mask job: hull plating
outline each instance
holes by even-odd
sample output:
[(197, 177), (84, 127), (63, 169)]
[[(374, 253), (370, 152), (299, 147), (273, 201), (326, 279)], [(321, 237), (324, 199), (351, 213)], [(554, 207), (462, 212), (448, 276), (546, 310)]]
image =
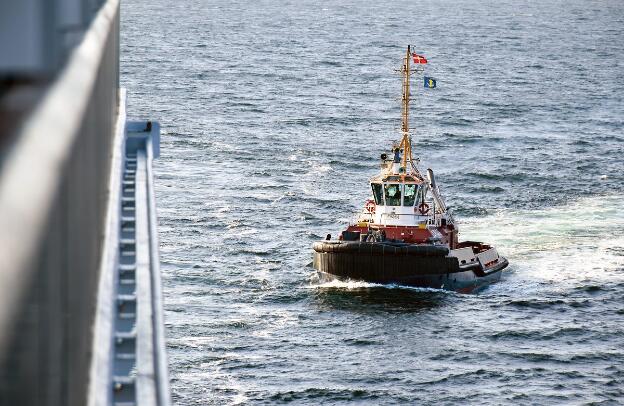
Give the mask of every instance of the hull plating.
[(333, 279), (362, 281), (383, 284), (397, 284), (407, 286), (451, 290), (465, 293), (474, 292), (501, 279), (502, 270), (507, 266), (507, 260), (501, 257), (501, 262), (488, 269), (482, 270), (478, 264), (461, 268), (456, 257), (429, 257), (382, 255), (326, 252), (314, 252), (313, 267), (320, 273), (322, 279), (327, 280)]

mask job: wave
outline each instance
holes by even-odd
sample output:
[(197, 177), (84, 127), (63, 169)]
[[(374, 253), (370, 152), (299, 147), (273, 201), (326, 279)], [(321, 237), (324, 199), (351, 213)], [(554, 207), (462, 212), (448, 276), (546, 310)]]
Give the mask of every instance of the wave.
[[(544, 209), (518, 210), (500, 210), (495, 213), (478, 218), (469, 219), (461, 222), (462, 239), (487, 241), (495, 245), (501, 254), (506, 256), (517, 271), (517, 276), (524, 279), (545, 281), (551, 284), (569, 285), (580, 293), (595, 294), (604, 288), (604, 283), (621, 283), (624, 279), (624, 258), (622, 254), (624, 245), (624, 198), (620, 196), (593, 196), (579, 199), (566, 205)], [(549, 284), (541, 284), (542, 289)], [(539, 307), (541, 303), (531, 303)]]
[(369, 401), (379, 399), (380, 395), (364, 389), (351, 389), (329, 388), (306, 388), (306, 389), (286, 391), (281, 391), (274, 394), (268, 399), (272, 401), (287, 402), (307, 400), (314, 403), (319, 402), (323, 399), (326, 401)]

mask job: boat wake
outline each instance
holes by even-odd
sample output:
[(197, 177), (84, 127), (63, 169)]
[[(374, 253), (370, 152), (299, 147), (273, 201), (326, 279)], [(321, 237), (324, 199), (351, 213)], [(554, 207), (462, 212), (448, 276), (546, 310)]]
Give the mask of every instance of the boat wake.
[[(455, 292), (442, 289), (426, 288), (415, 287), (396, 284), (384, 284), (372, 283), (361, 281), (354, 281), (350, 280), (346, 281), (336, 280), (333, 280), (324, 282), (314, 281), (305, 288), (311, 289), (322, 290), (326, 289), (327, 290), (332, 289), (349, 291), (354, 290), (373, 289), (377, 288), (386, 289), (399, 289), (417, 292), (432, 292), (439, 293), (452, 294)], [(316, 279), (314, 276), (312, 279)]]
[[(473, 239), (486, 238), (494, 244), (500, 247), (512, 264), (510, 268), (518, 282), (535, 282), (541, 286), (554, 286), (561, 287), (567, 284), (584, 284), (591, 282), (624, 281), (624, 227), (624, 198), (620, 196), (593, 197), (580, 199), (565, 206), (534, 210), (502, 210), (490, 216), (469, 219), (461, 222), (470, 226), (463, 228), (470, 231), (461, 234), (463, 239)], [(495, 223), (499, 227), (490, 227)]]
[[(624, 196), (604, 196), (582, 198), (567, 205), (537, 210), (501, 210), (489, 216), (469, 218), (461, 222), (467, 231), (460, 236), (466, 240), (486, 240), (499, 247), (512, 264), (504, 274), (505, 283), (492, 286), (488, 291), (492, 294), (506, 294), (520, 289), (529, 295), (547, 291), (607, 283), (624, 283)], [(335, 289), (349, 291), (380, 288), (387, 289), (402, 289), (420, 292), (452, 292), (436, 289), (412, 287), (395, 284), (388, 285), (358, 281), (320, 281), (315, 272), (310, 280), (308, 288), (320, 290)]]

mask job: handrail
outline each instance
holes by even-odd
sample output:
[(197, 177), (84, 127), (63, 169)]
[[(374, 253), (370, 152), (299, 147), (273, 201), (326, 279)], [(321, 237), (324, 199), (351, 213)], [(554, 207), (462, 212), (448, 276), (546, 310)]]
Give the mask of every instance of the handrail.
[[(169, 378), (164, 327), (163, 300), (161, 274), (160, 275), (159, 245), (157, 225), (157, 217), (152, 165), (151, 161), (158, 157), (159, 149), (159, 140), (154, 140), (153, 137), (148, 137), (146, 148), (148, 161), (147, 170), (147, 189), (150, 239), (151, 243), (150, 252), (152, 279), (152, 297), (154, 332), (154, 348), (156, 361), (154, 367), (155, 377), (158, 384), (157, 388), (158, 406), (167, 406), (171, 403), (170, 396)], [(159, 136), (160, 132), (160, 128), (158, 123), (154, 123), (154, 135)]]
[[(124, 404), (168, 406), (170, 402), (169, 381), (165, 344), (162, 293), (160, 277), (155, 198), (153, 184), (152, 161), (159, 150), (159, 123), (135, 122), (129, 121), (118, 127), (122, 132), (120, 141), (116, 141), (115, 145), (119, 150), (114, 151), (109, 206), (109, 223), (100, 276), (100, 286), (94, 333), (93, 354), (88, 401), (88, 406), (106, 406), (116, 404)], [(126, 152), (119, 158), (120, 151)], [(111, 346), (114, 337), (115, 343)]]
[(147, 160), (146, 151), (141, 148), (137, 152), (136, 193), (136, 262), (137, 308), (136, 383), (136, 395), (144, 404), (157, 405), (157, 387), (154, 374), (156, 362), (155, 358), (154, 333), (152, 293), (153, 288), (152, 277), (151, 249), (147, 182)]

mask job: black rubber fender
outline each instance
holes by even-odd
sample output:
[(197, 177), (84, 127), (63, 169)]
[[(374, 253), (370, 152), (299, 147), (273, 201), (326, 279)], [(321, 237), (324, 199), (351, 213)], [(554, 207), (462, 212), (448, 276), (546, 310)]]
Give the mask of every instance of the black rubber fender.
[(313, 244), (314, 251), (321, 253), (366, 253), (378, 255), (401, 256), (419, 256), (432, 257), (447, 256), (449, 252), (448, 248), (444, 246), (429, 244), (408, 244), (381, 242), (362, 242), (340, 241), (320, 241)]

